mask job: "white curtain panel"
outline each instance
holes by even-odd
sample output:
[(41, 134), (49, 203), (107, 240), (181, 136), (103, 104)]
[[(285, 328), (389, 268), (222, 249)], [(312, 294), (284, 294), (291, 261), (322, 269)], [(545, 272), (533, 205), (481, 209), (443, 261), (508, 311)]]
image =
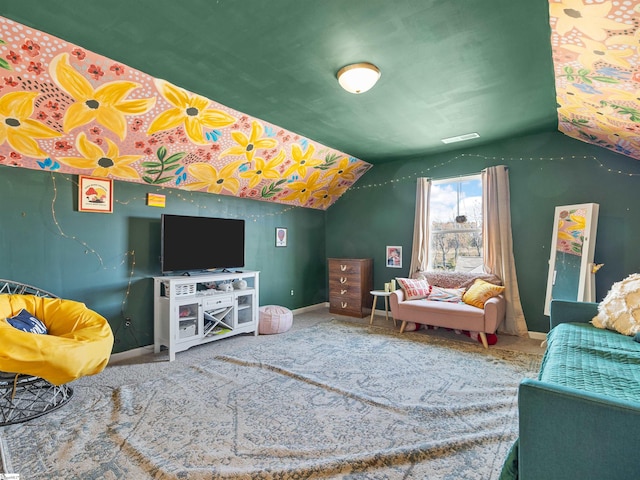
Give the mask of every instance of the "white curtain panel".
[(416, 201), (413, 240), (410, 268), (409, 272), (411, 278), (415, 278), (419, 272), (426, 272), (428, 264), (429, 232), (430, 215), (429, 214), (429, 203), (431, 184), (431, 179), (424, 177), (417, 178)]
[(490, 272), (500, 277), (506, 287), (504, 294), (506, 299), (506, 319), (499, 328), (497, 332), (520, 336), (527, 336), (528, 331), (520, 299), (513, 250), (510, 208), (510, 196), (508, 170), (506, 166), (489, 167), (482, 171), (483, 195), (483, 247), (485, 268)]

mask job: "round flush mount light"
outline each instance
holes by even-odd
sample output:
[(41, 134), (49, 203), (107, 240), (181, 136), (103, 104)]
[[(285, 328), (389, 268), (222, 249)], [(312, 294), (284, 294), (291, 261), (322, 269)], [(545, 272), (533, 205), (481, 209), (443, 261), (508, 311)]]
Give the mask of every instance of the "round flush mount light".
[(345, 66), (340, 69), (337, 74), (337, 78), (340, 85), (347, 91), (351, 93), (358, 94), (363, 93), (371, 89), (379, 79), (381, 74), (379, 69), (374, 64), (364, 62)]

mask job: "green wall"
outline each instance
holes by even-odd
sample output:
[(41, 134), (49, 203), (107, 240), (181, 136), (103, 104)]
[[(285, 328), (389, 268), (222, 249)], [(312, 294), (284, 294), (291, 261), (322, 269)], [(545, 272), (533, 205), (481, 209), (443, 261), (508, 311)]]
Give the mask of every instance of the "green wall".
[[(548, 319), (543, 312), (554, 209), (557, 205), (593, 202), (601, 204), (595, 258), (596, 262), (605, 264), (596, 277), (597, 301), (603, 297), (613, 283), (640, 269), (638, 206), (640, 202), (640, 162), (553, 132), (534, 135), (406, 162), (393, 162), (375, 167), (325, 213), (246, 199), (166, 189), (159, 192), (168, 196), (166, 209), (145, 206), (146, 192), (158, 193), (158, 188), (117, 181), (114, 185), (114, 214), (77, 212), (77, 177), (0, 166), (0, 277), (28, 283), (51, 291), (63, 297), (81, 301), (107, 317), (116, 335), (115, 353), (153, 343), (152, 276), (159, 274), (160, 214), (164, 213), (240, 218), (247, 220), (246, 268), (261, 271), (260, 305), (279, 304), (294, 309), (327, 301), (326, 257), (370, 257), (374, 259), (374, 286), (378, 288), (395, 276), (408, 276), (412, 236), (416, 176), (439, 178), (476, 173), (489, 165), (509, 165), (515, 259), (522, 303), (530, 331), (548, 331)], [(403, 246), (403, 269), (386, 268), (384, 256), (386, 245)], [(275, 227), (288, 227), (289, 247), (275, 248)], [(124, 327), (124, 317), (131, 318), (130, 327)]]
[[(486, 166), (505, 165), (509, 166), (514, 252), (522, 303), (529, 330), (548, 332), (548, 318), (543, 313), (555, 205), (561, 205), (594, 202), (600, 205), (595, 261), (606, 264), (596, 276), (596, 295), (599, 302), (614, 282), (640, 270), (640, 225), (638, 211), (640, 203), (640, 162), (578, 141), (556, 132), (548, 132), (406, 162), (394, 162), (374, 167), (327, 212), (327, 257), (372, 257), (374, 261), (374, 288), (380, 288), (394, 276), (408, 276), (412, 240), (416, 176), (428, 176), (435, 179), (481, 172)], [(403, 247), (403, 269), (386, 268), (384, 257), (386, 245), (399, 245)], [(636, 176), (619, 174), (619, 170)]]
[[(291, 207), (246, 199), (158, 188), (118, 181), (114, 182), (114, 214), (77, 212), (77, 177), (10, 167), (0, 167), (0, 278), (15, 280), (43, 288), (63, 297), (81, 301), (107, 318), (115, 333), (114, 353), (153, 343), (152, 276), (160, 275), (160, 215), (166, 213), (246, 219), (246, 268), (261, 271), (260, 305), (277, 303), (293, 309), (326, 301), (325, 265), (323, 260), (325, 253), (325, 212)], [(146, 192), (166, 194), (167, 205), (165, 209), (146, 206)], [(288, 248), (275, 248), (275, 227), (288, 227)], [(124, 327), (124, 318), (131, 318), (130, 326)]]

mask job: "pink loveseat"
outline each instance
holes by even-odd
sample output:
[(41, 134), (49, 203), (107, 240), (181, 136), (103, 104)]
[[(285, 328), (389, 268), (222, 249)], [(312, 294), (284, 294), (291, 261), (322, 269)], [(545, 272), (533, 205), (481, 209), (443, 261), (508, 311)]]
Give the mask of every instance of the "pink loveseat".
[[(500, 295), (487, 300), (483, 309), (463, 303), (454, 303), (424, 299), (414, 300), (405, 300), (404, 290), (400, 289), (393, 292), (390, 297), (390, 307), (394, 319), (403, 321), (399, 332), (403, 333), (408, 322), (440, 327), (477, 332), (485, 348), (489, 348), (486, 334), (494, 334), (505, 318), (506, 304), (504, 296)], [(427, 280), (430, 284), (450, 288), (463, 288), (478, 277), (470, 274), (453, 274), (442, 280), (442, 274), (430, 276), (426, 274)], [(458, 287), (450, 287), (457, 282)]]

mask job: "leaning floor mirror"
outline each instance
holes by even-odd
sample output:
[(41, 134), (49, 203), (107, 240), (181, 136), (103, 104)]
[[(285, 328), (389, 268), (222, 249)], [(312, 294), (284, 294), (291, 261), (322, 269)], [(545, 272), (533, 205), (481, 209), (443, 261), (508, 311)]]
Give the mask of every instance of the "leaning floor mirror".
[(553, 231), (549, 262), (549, 268), (544, 313), (549, 316), (551, 300), (595, 301), (595, 286), (594, 255), (599, 205), (594, 203), (560, 206), (555, 208)]

